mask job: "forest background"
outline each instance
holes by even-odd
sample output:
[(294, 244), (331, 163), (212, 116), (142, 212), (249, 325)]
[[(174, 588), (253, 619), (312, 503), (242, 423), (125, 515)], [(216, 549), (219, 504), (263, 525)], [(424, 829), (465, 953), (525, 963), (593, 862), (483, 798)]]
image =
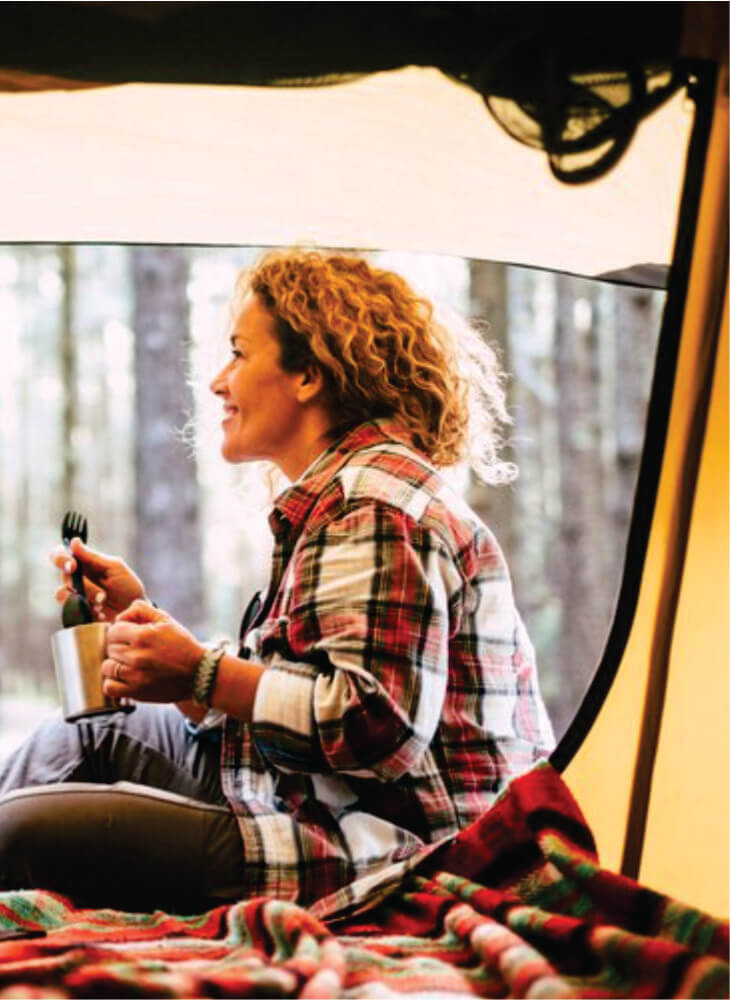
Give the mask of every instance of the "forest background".
[[(0, 247), (0, 309), (3, 344), (0, 386), (0, 761), (58, 701), (50, 656), (50, 635), (61, 624), (53, 593), (59, 581), (47, 555), (58, 540), (63, 511), (77, 508), (89, 517), (90, 545), (124, 557), (139, 573), (155, 601), (203, 638), (237, 635), (239, 618), (251, 594), (266, 585), (270, 552), (266, 487), (257, 469), (228, 467), (220, 458), (219, 408), (207, 385), (227, 354), (228, 306), (236, 273), (260, 254), (260, 248), (79, 245)], [(485, 487), (462, 467), (451, 478), (496, 535), (510, 564), (517, 602), (537, 650), (542, 688), (558, 737), (570, 722), (600, 659), (612, 618), (623, 566), (664, 292), (484, 261), (419, 254), (371, 252), (372, 263), (399, 271), (423, 294), (477, 321), (507, 369), (509, 409), (514, 419), (503, 456), (519, 465), (520, 477), (509, 487)]]

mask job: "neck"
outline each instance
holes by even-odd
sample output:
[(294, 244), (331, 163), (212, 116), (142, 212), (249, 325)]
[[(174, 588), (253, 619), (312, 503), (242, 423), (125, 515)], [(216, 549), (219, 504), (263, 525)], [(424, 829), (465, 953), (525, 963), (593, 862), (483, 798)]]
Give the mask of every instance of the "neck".
[(286, 477), (292, 482), (296, 481), (299, 477), (320, 454), (329, 446), (336, 436), (333, 432), (334, 428), (334, 423), (323, 415), (313, 415), (313, 419), (304, 425), (300, 439), (292, 446), (287, 455), (282, 457), (277, 464)]

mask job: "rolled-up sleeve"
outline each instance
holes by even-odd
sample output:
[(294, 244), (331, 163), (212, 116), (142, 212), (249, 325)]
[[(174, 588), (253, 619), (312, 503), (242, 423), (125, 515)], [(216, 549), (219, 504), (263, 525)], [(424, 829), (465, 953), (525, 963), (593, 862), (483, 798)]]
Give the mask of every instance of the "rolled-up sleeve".
[(267, 667), (260, 680), (253, 710), (252, 731), (261, 752), (274, 767), (295, 771), (334, 771), (391, 781), (416, 768), (432, 740), (442, 712), (448, 675), (449, 579), (454, 567), (438, 539), (402, 510), (371, 502), (345, 511), (312, 536), (303, 538), (293, 554), (282, 613), (267, 623), (261, 653)]

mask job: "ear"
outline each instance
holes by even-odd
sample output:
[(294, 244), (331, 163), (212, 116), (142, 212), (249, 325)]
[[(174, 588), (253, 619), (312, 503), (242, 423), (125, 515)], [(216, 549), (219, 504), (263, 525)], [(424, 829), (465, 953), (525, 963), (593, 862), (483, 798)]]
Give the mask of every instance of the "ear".
[(314, 365), (310, 365), (304, 371), (300, 373), (297, 386), (296, 397), (301, 404), (311, 403), (319, 397), (323, 391), (324, 387), (324, 379), (320, 368)]

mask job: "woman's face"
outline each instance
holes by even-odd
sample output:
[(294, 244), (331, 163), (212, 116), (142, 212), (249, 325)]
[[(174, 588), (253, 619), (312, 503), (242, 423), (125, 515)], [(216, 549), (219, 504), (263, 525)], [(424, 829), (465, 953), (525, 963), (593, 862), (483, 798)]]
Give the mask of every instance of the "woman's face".
[(294, 478), (302, 459), (300, 453), (307, 443), (307, 393), (301, 389), (307, 377), (300, 373), (287, 373), (280, 367), (280, 346), (275, 332), (274, 317), (257, 296), (249, 295), (234, 320), (230, 337), (232, 357), (211, 383), (211, 390), (222, 399), (224, 408), (222, 454), (229, 463), (263, 459), (274, 461), (289, 478)]

